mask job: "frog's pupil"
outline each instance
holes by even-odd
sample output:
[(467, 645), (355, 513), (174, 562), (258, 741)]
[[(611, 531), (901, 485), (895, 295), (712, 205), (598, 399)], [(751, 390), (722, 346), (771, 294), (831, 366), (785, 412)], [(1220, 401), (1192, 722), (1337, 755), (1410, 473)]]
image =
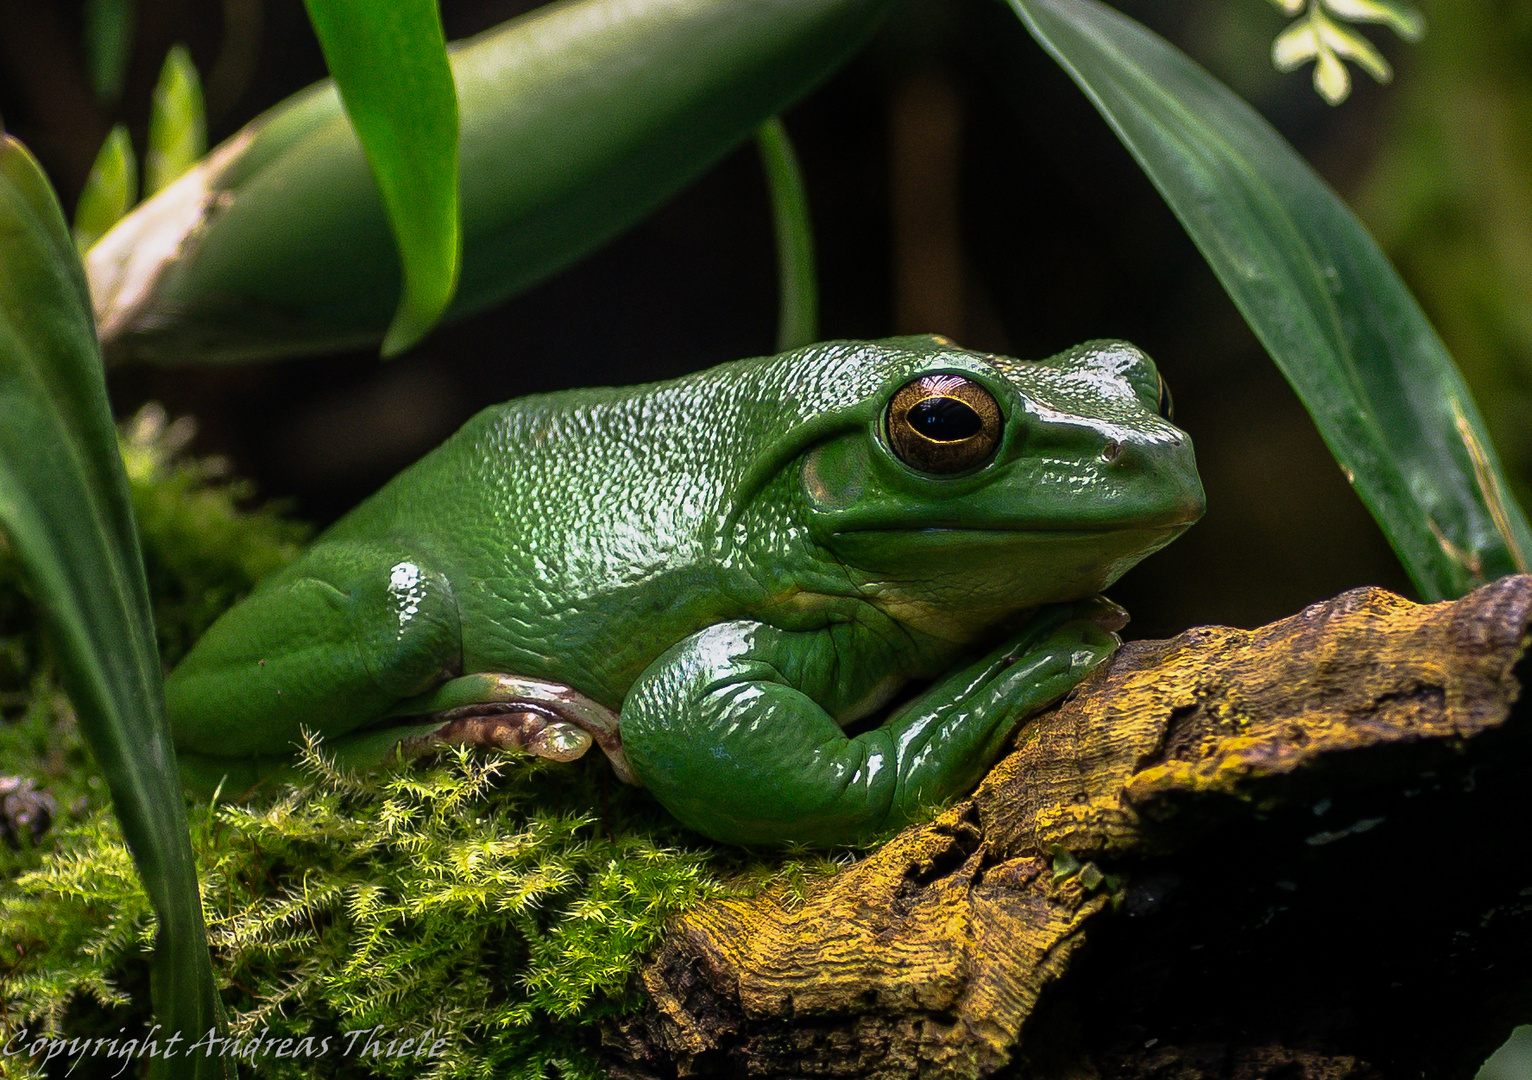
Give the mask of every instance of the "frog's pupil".
[(1173, 421), (1174, 417), (1173, 401), (1170, 390), (1164, 379), (1160, 377), (1158, 387), (1158, 394), (1157, 411), (1162, 418), (1168, 421)]
[(983, 429), (983, 420), (973, 408), (958, 399), (947, 397), (928, 397), (912, 406), (907, 415), (910, 426), (921, 435), (929, 440), (941, 442), (955, 442), (971, 438)]

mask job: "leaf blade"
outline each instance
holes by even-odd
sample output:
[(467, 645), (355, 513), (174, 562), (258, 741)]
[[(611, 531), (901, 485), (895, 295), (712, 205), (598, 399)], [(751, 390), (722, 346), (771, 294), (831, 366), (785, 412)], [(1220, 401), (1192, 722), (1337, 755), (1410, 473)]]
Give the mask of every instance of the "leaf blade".
[[(61, 677), (109, 786), (125, 835), (161, 922), (152, 977), (157, 1009), (165, 1028), (200, 1034), (219, 1024), (221, 1009), (213, 981), (181, 791), (164, 714), (160, 669), (142, 564), (125, 476), (106, 396), (84, 277), (58, 202), (36, 162), (20, 143), (5, 135), (0, 138), (0, 337), (0, 517), (35, 594), (45, 629), (58, 657)], [(221, 1075), (223, 1067), (215, 1058), (156, 1059), (156, 1071), (178, 1077)]]
[(404, 351), (425, 335), (446, 310), (456, 290), (461, 252), (458, 194), (458, 104), (439, 14), (435, 0), (398, 0), (384, 5), (371, 0), (304, 0), (310, 18), (381, 195), (398, 248), (403, 270), (403, 294), (382, 346), (385, 357)]
[(1481, 582), (1525, 567), (1532, 535), (1521, 509), (1500, 493), (1509, 491), (1481, 419), (1453, 361), (1392, 266), (1351, 211), (1258, 114), (1185, 56), (1132, 20), (1092, 0), (1008, 0), (1031, 32), (1080, 85), (1161, 192), (1312, 416), (1322, 436), (1387, 536), (1418, 589), (1428, 600), (1460, 595)]

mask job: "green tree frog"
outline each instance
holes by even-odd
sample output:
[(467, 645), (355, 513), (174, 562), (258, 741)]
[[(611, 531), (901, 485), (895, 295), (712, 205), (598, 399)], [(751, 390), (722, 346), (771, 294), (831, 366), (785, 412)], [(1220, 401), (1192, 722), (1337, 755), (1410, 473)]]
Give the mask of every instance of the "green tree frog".
[(598, 745), (620, 778), (644, 785), (684, 825), (722, 842), (860, 844), (923, 816), (976, 783), (1026, 716), (1057, 700), (1113, 651), (1125, 614), (1097, 594), (1200, 517), (1205, 504), (1189, 437), (1169, 421), (1169, 398), (1151, 360), (1130, 344), (1098, 340), (1036, 363), (967, 351), (938, 336), (820, 344), (644, 386), (546, 393), (489, 408), (325, 532), (300, 559), (270, 578), (214, 625), (167, 680), (167, 702), (182, 766), (193, 785), (248, 784), (293, 758), (307, 728), (347, 765), (376, 764), (402, 751), (437, 742), (492, 743), (564, 761)]

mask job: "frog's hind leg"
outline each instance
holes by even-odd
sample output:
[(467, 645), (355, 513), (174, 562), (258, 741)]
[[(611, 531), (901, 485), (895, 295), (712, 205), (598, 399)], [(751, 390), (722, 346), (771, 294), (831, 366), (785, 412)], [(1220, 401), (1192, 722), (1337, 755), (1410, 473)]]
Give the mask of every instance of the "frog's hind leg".
[(264, 767), (268, 759), (291, 758), (309, 730), (331, 743), (383, 716), (400, 700), (418, 695), (455, 676), (461, 668), (461, 636), (457, 605), (447, 578), (401, 544), (329, 543), (313, 549), (299, 561), (266, 582), (217, 622), (166, 680), (166, 702), (184, 774), (190, 779), (210, 777), (222, 767), (232, 776)]
[[(601, 747), (619, 780), (637, 785), (623, 752), (615, 713), (564, 685), (483, 673), (454, 679), (431, 692), (403, 702), (376, 724), (318, 744), (318, 751), (340, 768), (366, 772), (401, 758), (413, 759), (452, 745), (514, 750), (563, 763), (581, 758), (593, 744)], [(302, 780), (301, 770), (291, 756), (233, 759), (183, 753), (179, 758), (183, 779), (191, 789), (209, 793), (222, 784), (223, 793), (236, 800), (265, 783)]]

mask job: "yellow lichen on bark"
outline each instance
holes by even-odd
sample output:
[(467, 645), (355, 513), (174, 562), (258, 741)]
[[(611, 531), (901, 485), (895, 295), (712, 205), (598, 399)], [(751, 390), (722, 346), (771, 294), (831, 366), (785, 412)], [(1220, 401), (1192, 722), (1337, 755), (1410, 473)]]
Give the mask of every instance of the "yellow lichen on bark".
[(1295, 776), (1299, 788), (1322, 786), (1325, 778), (1306, 771), (1339, 754), (1416, 740), (1468, 737), (1504, 720), (1519, 690), (1511, 671), (1523, 648), (1518, 622), (1526, 579), (1514, 578), (1474, 593), (1471, 601), (1420, 606), (1380, 589), (1359, 589), (1253, 632), (1221, 627), (1196, 628), (1168, 641), (1130, 644), (1058, 709), (1030, 724), (1015, 752), (1000, 762), (974, 795), (990, 844), (1046, 851), (1056, 843), (1082, 855), (1144, 849), (1143, 821), (1197, 796), (1223, 795), (1250, 800), (1284, 799), (1283, 777)]

